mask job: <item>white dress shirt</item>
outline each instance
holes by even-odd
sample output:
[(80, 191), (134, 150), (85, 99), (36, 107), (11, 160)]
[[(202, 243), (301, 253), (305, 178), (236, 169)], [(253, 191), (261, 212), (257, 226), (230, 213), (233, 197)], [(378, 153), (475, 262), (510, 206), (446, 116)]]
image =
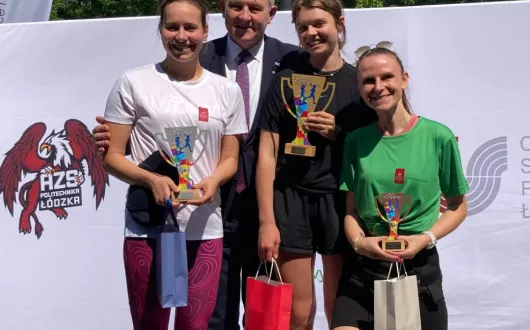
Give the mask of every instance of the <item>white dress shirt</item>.
[[(262, 41), (248, 50), (251, 55), (247, 61), (247, 65), (249, 72), (250, 85), (249, 94), (250, 117), (249, 120), (249, 132), (253, 124), (256, 113), (260, 95), (263, 66), (264, 42), (264, 38)], [(228, 36), (227, 41), (226, 66), (226, 77), (232, 81), (236, 81), (236, 74), (238, 63), (238, 55), (244, 50), (236, 44)]]

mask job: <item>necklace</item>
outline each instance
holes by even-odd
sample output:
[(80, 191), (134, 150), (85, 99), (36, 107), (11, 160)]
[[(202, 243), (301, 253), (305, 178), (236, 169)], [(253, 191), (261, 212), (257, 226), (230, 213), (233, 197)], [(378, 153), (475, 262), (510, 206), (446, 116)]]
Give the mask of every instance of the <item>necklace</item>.
[(315, 75), (326, 76), (333, 76), (343, 69), (345, 63), (344, 60), (340, 68), (337, 69), (333, 71), (327, 71), (317, 70), (308, 60), (307, 63), (312, 69), (312, 73)]

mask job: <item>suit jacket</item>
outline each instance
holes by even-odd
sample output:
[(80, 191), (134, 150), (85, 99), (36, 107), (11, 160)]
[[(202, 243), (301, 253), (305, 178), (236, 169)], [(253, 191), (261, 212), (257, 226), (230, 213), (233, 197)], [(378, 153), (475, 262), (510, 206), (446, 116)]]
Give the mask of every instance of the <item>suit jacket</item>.
[[(259, 131), (258, 126), (262, 105), (274, 77), (274, 73), (282, 69), (282, 57), (288, 53), (297, 52), (299, 48), (293, 45), (284, 43), (276, 39), (265, 36), (264, 41), (263, 67), (259, 101), (254, 120), (247, 136), (242, 142), (240, 146), (239, 169), (243, 171), (247, 189), (252, 191), (255, 201), (255, 173), (259, 142)], [(226, 63), (227, 41), (228, 36), (226, 36), (207, 42), (204, 46), (200, 58), (201, 65), (206, 69), (219, 75), (226, 76)], [(232, 180), (228, 182), (221, 187), (221, 192), (223, 216), (223, 220), (227, 220), (235, 216), (232, 211), (233, 201), (236, 195), (236, 189), (237, 175)], [(239, 208), (235, 204), (234, 208)]]

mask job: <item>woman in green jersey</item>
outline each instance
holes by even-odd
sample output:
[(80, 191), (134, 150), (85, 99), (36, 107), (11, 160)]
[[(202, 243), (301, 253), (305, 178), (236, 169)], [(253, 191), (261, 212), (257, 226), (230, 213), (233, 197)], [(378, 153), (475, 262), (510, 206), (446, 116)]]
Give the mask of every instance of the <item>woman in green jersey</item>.
[[(332, 329), (340, 330), (367, 329), (373, 327), (373, 280), (386, 279), (392, 262), (403, 262), (408, 274), (415, 274), (419, 280), (420, 307), (422, 328), (432, 330), (447, 329), (447, 311), (442, 288), (442, 277), (435, 243), (458, 227), (466, 217), (467, 209), (465, 194), (469, 188), (462, 170), (461, 160), (456, 139), (452, 131), (441, 123), (411, 114), (405, 93), (408, 77), (398, 56), (389, 49), (377, 47), (369, 50), (360, 56), (357, 62), (357, 81), (359, 90), (365, 103), (377, 112), (378, 121), (348, 134), (345, 143), (340, 189), (346, 191), (347, 209), (344, 226), (346, 237), (356, 252), (350, 254), (340, 282), (333, 316)], [(399, 245), (401, 239), (405, 248), (401, 251), (384, 250), (383, 245), (393, 233), (398, 235), (392, 243)], [(439, 218), (440, 198), (443, 192), (447, 202), (447, 210)], [(390, 231), (391, 220), (399, 221), (397, 227)]]

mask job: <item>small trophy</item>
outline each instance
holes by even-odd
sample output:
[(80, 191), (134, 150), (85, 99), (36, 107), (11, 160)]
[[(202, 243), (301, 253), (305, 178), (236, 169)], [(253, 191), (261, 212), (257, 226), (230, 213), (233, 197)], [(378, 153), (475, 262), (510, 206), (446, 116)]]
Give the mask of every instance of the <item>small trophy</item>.
[(197, 127), (170, 127), (164, 128), (164, 133), (156, 133), (156, 140), (159, 151), (166, 162), (177, 168), (179, 175), (179, 182), (178, 186), (180, 191), (176, 199), (178, 201), (185, 201), (199, 199), (201, 195), (200, 189), (193, 189), (194, 184), (190, 178), (190, 170), (194, 163), (192, 159), (194, 146), (198, 135)]
[[(286, 109), (293, 117), (297, 119), (297, 134), (295, 138), (292, 142), (285, 145), (285, 154), (296, 155), (310, 157), (314, 157), (316, 152), (316, 147), (311, 145), (307, 136), (308, 133), (305, 127), (304, 123), (309, 113), (314, 112), (319, 100), (321, 94), (331, 88), (330, 95), (327, 96), (328, 101), (321, 111), (325, 111), (329, 105), (333, 97), (335, 90), (335, 83), (326, 83), (326, 77), (309, 75), (293, 74), (291, 78), (285, 77), (281, 77), (281, 90), (282, 96)], [(285, 96), (284, 83), (293, 90), (294, 102), (296, 112), (292, 111)]]
[[(406, 249), (405, 240), (399, 239), (398, 232), (398, 225), (410, 212), (412, 204), (412, 196), (407, 196), (403, 193), (384, 193), (380, 196), (375, 196), (375, 203), (376, 209), (383, 220), (388, 223), (390, 231), (388, 239), (382, 241), (382, 249), (385, 251), (402, 251)], [(385, 216), (381, 213), (379, 205), (383, 205), (385, 212)], [(402, 214), (404, 204), (408, 204), (407, 210)]]

